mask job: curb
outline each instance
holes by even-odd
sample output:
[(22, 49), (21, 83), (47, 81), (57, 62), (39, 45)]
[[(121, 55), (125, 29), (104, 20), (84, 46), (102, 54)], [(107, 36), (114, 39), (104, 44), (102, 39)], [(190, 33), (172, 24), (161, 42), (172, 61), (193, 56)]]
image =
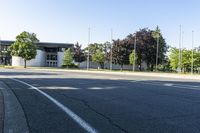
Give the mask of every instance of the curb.
[(101, 74), (106, 74), (119, 75), (136, 76), (152, 77), (156, 77), (167, 78), (177, 79), (181, 80), (182, 79), (191, 80), (195, 80), (200, 81), (200, 75), (196, 74), (192, 75), (186, 74), (166, 73), (162, 73), (146, 72), (122, 72), (118, 71), (116, 72), (108, 71), (104, 71), (88, 70), (74, 70), (60, 69), (56, 69), (40, 68), (29, 67), (25, 69), (23, 68), (12, 68), (15, 70), (36, 70), (41, 71), (58, 72), (71, 72), (84, 73)]
[(69, 72), (86, 73), (101, 74), (105, 74), (122, 75), (137, 76), (154, 77), (169, 78), (178, 79), (182, 79), (195, 80), (199, 80), (200, 82), (200, 75), (187, 75), (179, 74), (163, 73), (154, 73), (138, 72), (117, 72), (103, 71), (99, 71), (77, 70), (70, 70), (54, 69), (45, 69), (31, 68), (27, 68), (30, 70), (48, 71), (55, 72)]
[(29, 133), (29, 130), (24, 113), (22, 108), (16, 97), (9, 87), (4, 83), (1, 80), (0, 82), (0, 86), (4, 99), (4, 125), (3, 132), (6, 133)]
[(3, 125), (4, 119), (3, 121), (4, 117), (4, 103), (3, 98), (4, 100), (3, 96), (2, 89), (0, 86), (0, 133), (3, 133)]

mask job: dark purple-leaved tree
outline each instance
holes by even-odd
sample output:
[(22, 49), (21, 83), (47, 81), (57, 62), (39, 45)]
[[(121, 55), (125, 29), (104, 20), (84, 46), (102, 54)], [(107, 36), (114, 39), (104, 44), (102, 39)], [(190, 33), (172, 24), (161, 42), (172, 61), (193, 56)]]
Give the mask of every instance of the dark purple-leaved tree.
[(82, 49), (81, 48), (82, 46), (77, 42), (74, 47), (74, 51), (73, 49), (74, 53), (74, 56), (73, 57), (75, 62), (78, 62), (80, 66), (80, 63), (86, 60), (86, 58)]

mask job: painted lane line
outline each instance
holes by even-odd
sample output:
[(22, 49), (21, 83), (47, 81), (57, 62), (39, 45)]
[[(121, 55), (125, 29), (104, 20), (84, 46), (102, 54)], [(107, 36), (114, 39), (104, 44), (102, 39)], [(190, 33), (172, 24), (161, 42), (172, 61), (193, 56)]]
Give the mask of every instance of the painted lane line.
[(89, 133), (98, 133), (94, 128), (90, 126), (87, 122), (77, 115), (72, 111), (61, 103), (46, 93), (36, 87), (33, 86), (23, 81), (16, 79), (12, 78), (12, 80), (19, 82), (30, 87), (34, 89), (47, 98), (55, 104), (69, 116), (80, 126)]
[(140, 83), (149, 85), (160, 86), (171, 87), (176, 88), (180, 88), (184, 89), (182, 88), (186, 89), (199, 90), (200, 90), (200, 87), (197, 88), (197, 86), (187, 85), (188, 86), (184, 85), (178, 84), (180, 85), (168, 83), (166, 84), (167, 83), (162, 84), (164, 83), (152, 82), (137, 82)]

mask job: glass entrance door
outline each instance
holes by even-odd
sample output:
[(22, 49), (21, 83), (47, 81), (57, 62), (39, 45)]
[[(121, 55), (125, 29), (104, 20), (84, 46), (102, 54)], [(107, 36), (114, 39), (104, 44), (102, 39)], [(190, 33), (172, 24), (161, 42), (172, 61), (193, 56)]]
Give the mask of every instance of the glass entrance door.
[(51, 67), (57, 67), (57, 53), (47, 53), (46, 56), (46, 66)]

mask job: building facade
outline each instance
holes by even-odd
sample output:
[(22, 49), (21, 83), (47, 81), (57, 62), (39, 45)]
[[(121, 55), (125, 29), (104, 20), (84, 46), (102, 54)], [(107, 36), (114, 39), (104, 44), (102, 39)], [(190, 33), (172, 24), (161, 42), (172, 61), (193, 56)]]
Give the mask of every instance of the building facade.
[[(73, 48), (73, 44), (67, 43), (56, 43), (44, 42), (40, 42), (36, 44), (37, 46), (37, 54), (35, 58), (29, 61), (27, 61), (27, 66), (42, 67), (60, 67), (62, 66), (62, 62), (64, 55), (64, 51), (69, 48)], [(1, 40), (0, 43), (0, 64), (3, 65), (22, 66), (24, 65), (24, 62), (22, 58), (20, 57), (13, 56), (13, 58), (8, 52), (8, 47), (14, 43), (14, 41), (9, 41)]]

